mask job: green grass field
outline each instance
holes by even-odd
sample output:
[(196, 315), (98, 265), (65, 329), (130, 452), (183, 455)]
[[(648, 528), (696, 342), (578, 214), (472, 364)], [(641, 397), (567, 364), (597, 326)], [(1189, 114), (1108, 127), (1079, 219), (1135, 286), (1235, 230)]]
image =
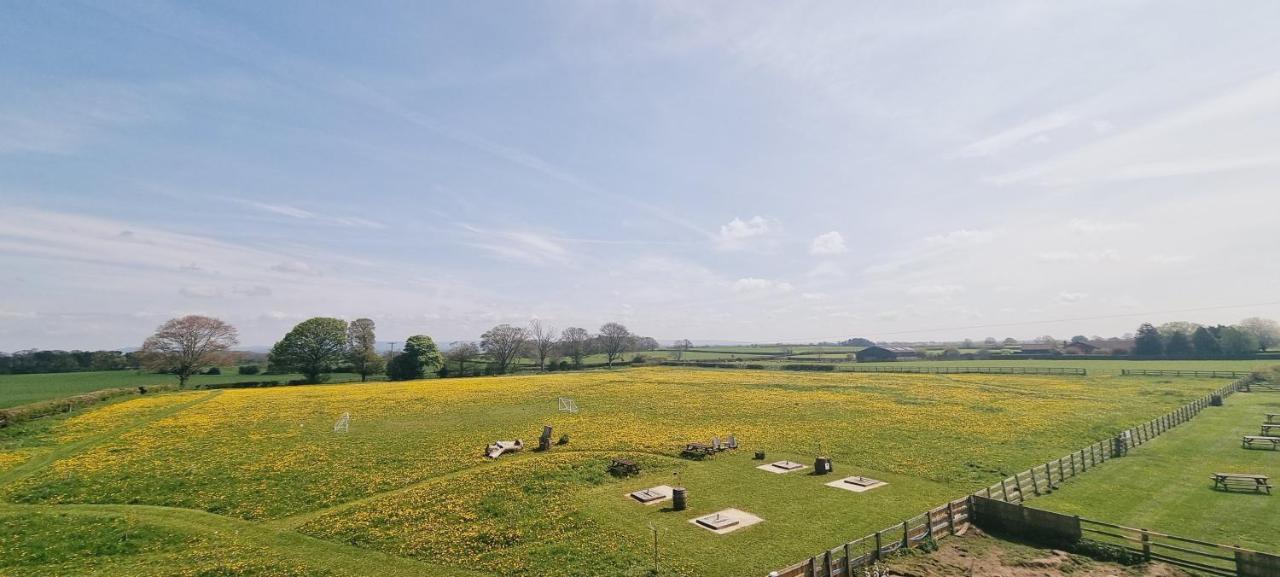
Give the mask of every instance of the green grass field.
[[(175, 565), (191, 566), (191, 575), (643, 575), (651, 565), (652, 527), (659, 533), (664, 575), (711, 576), (762, 575), (840, 541), (866, 534), (1177, 406), (1222, 384), (1222, 380), (1095, 376), (815, 374), (785, 372), (646, 368), (608, 371), (392, 383), (182, 392), (117, 401), (76, 414), (0, 430), (0, 530), (0, 574), (169, 575)], [(819, 446), (834, 459), (838, 475), (863, 474), (890, 484), (862, 495), (823, 486), (832, 479), (801, 472), (779, 475), (757, 470), (752, 451), (811, 464)], [(488, 462), (479, 449), (495, 439), (521, 438), (532, 444), (542, 423), (571, 438), (545, 455), (528, 451)], [(764, 517), (764, 522), (728, 535), (711, 535), (688, 520), (729, 506)], [(625, 493), (662, 484), (688, 487), (691, 509), (682, 512), (631, 502)], [(676, 457), (684, 443), (733, 433), (744, 448), (699, 463)], [(604, 473), (610, 458), (636, 459), (644, 471), (636, 478), (616, 479)], [(582, 411), (574, 415), (555, 411), (557, 396), (574, 397)], [(352, 414), (350, 433), (333, 433), (333, 421), (345, 410)]]
[(1259, 473), (1280, 479), (1280, 451), (1241, 448), (1241, 435), (1258, 435), (1264, 413), (1280, 413), (1280, 393), (1237, 393), (1226, 398), (1225, 406), (1208, 408), (1190, 422), (1130, 451), (1128, 455), (1067, 483), (1051, 495), (1030, 501), (1028, 505), (1118, 524), (1270, 552), (1280, 551), (1280, 496), (1214, 491), (1209, 476), (1216, 472)]
[[(161, 384), (178, 384), (175, 376), (128, 370), (38, 374), (0, 375), (0, 408), (4, 408), (53, 399), (110, 388), (146, 386)], [(192, 377), (188, 386), (249, 381), (300, 379), (302, 375), (237, 375), (235, 367), (221, 367), (222, 375), (197, 375)], [(331, 376), (334, 381), (343, 381), (359, 377), (355, 375), (339, 373)]]

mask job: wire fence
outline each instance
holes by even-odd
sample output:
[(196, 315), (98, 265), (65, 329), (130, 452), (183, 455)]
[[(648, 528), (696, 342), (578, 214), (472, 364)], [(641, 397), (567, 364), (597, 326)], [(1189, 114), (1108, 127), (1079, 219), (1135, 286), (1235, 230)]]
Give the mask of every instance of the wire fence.
[[(1079, 450), (1003, 479), (971, 495), (1019, 505), (1030, 498), (1050, 491), (1066, 480), (1075, 477), (1112, 459), (1123, 456), (1131, 448), (1142, 445), (1169, 430), (1192, 419), (1207, 407), (1222, 403), (1223, 398), (1237, 391), (1247, 389), (1253, 377), (1246, 372), (1246, 376), (1176, 409), (1169, 413), (1122, 431), (1114, 437), (1095, 442)], [(823, 552), (807, 559), (770, 573), (770, 577), (833, 577), (852, 575), (851, 571), (875, 562), (885, 555), (927, 540), (937, 540), (957, 533), (973, 521), (973, 501), (967, 497), (950, 502), (897, 524)]]

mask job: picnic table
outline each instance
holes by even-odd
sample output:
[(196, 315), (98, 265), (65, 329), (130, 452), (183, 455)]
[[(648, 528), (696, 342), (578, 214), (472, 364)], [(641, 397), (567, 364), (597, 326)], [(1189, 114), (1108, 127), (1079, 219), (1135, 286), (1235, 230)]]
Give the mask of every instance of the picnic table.
[(685, 445), (685, 449), (680, 452), (681, 457), (696, 459), (700, 459), (717, 453), (717, 450), (711, 445), (700, 443), (692, 443)]
[(1268, 443), (1270, 444), (1272, 449), (1280, 448), (1280, 437), (1268, 436), (1260, 436), (1246, 435), (1242, 437), (1242, 448), (1251, 448), (1255, 444), (1264, 445)]
[(1246, 489), (1260, 492), (1264, 491), (1268, 494), (1272, 493), (1268, 475), (1254, 474), (1230, 473), (1215, 473), (1210, 477), (1214, 482), (1214, 489), (1221, 487), (1222, 490), (1229, 491), (1232, 489)]
[(1265, 413), (1266, 423), (1270, 424), (1271, 423), (1276, 423), (1276, 418), (1280, 417), (1280, 413)]
[(1272, 435), (1273, 431), (1280, 433), (1280, 422), (1275, 424), (1262, 424), (1260, 436), (1280, 436), (1280, 435)]

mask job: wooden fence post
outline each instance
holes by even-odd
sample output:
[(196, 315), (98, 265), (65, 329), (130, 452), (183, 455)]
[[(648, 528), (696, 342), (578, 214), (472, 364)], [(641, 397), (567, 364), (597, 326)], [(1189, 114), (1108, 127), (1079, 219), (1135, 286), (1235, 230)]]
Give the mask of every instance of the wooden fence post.
[(844, 565), (844, 575), (847, 577), (851, 577), (853, 573), (852, 557), (850, 543), (846, 542), (843, 547), (845, 560)]
[(955, 535), (955, 518), (953, 508), (953, 502), (949, 500), (947, 504), (948, 526), (948, 530), (950, 535)]
[(823, 561), (824, 573), (825, 577), (832, 577), (832, 559), (831, 550), (828, 549), (825, 553)]
[(882, 537), (882, 531), (877, 531), (875, 534), (875, 549), (873, 557), (873, 560), (878, 561), (881, 559)]
[(909, 528), (907, 520), (902, 521), (903, 531), (903, 536), (902, 545), (903, 549), (908, 549), (910, 545), (909, 536)]
[(1141, 530), (1141, 537), (1143, 558), (1145, 562), (1151, 562), (1151, 549), (1150, 536), (1145, 528)]

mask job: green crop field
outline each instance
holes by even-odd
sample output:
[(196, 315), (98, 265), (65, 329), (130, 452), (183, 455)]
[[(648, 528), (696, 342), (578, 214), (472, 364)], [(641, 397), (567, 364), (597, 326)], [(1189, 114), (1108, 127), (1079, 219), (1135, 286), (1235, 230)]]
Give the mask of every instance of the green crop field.
[[(836, 543), (873, 531), (1182, 404), (1222, 384), (1222, 380), (1097, 376), (816, 374), (787, 372), (638, 368), (622, 370), (387, 383), (181, 392), (130, 398), (75, 414), (0, 428), (0, 555), (0, 575), (151, 575), (213, 575), (643, 575), (652, 564), (653, 528), (659, 536), (662, 575), (713, 576), (761, 575)], [(490, 462), (480, 448), (493, 440), (520, 438), (532, 445), (543, 423), (570, 438), (546, 454), (528, 450)], [(820, 448), (834, 459), (837, 476), (757, 471), (753, 451), (810, 464)], [(765, 521), (726, 535), (714, 535), (688, 521), (731, 506), (755, 514)], [(685, 512), (634, 503), (625, 493), (656, 485), (687, 486), (691, 505)], [(743, 448), (697, 462), (677, 457), (684, 443), (731, 435), (739, 437)], [(874, 477), (890, 483), (865, 494), (824, 487), (825, 483), (851, 473)], [(643, 470), (638, 477), (617, 480), (605, 473), (611, 458), (633, 458)], [(581, 409), (577, 414), (556, 411), (558, 396), (573, 397)], [(337, 434), (332, 425), (342, 412), (351, 412), (350, 431)]]
[(1280, 392), (1237, 393), (1226, 398), (1225, 406), (1207, 408), (1196, 418), (1088, 474), (1063, 484), (1061, 489), (1048, 496), (1030, 501), (1028, 505), (1103, 521), (1214, 542), (1271, 552), (1280, 551), (1280, 496), (1214, 491), (1209, 476), (1215, 472), (1258, 473), (1280, 479), (1280, 451), (1241, 448), (1241, 435), (1257, 435), (1265, 413), (1280, 413)]
[[(178, 384), (175, 376), (128, 370), (115, 371), (103, 371), (10, 375), (0, 375), (0, 408), (5, 408), (105, 389), (124, 387), (148, 386), (159, 384)], [(282, 382), (292, 379), (299, 379), (302, 375), (237, 375), (235, 367), (221, 367), (222, 375), (196, 375), (191, 378), (189, 386), (248, 381), (277, 380)], [(334, 381), (350, 380), (359, 376), (339, 373), (331, 376)]]

